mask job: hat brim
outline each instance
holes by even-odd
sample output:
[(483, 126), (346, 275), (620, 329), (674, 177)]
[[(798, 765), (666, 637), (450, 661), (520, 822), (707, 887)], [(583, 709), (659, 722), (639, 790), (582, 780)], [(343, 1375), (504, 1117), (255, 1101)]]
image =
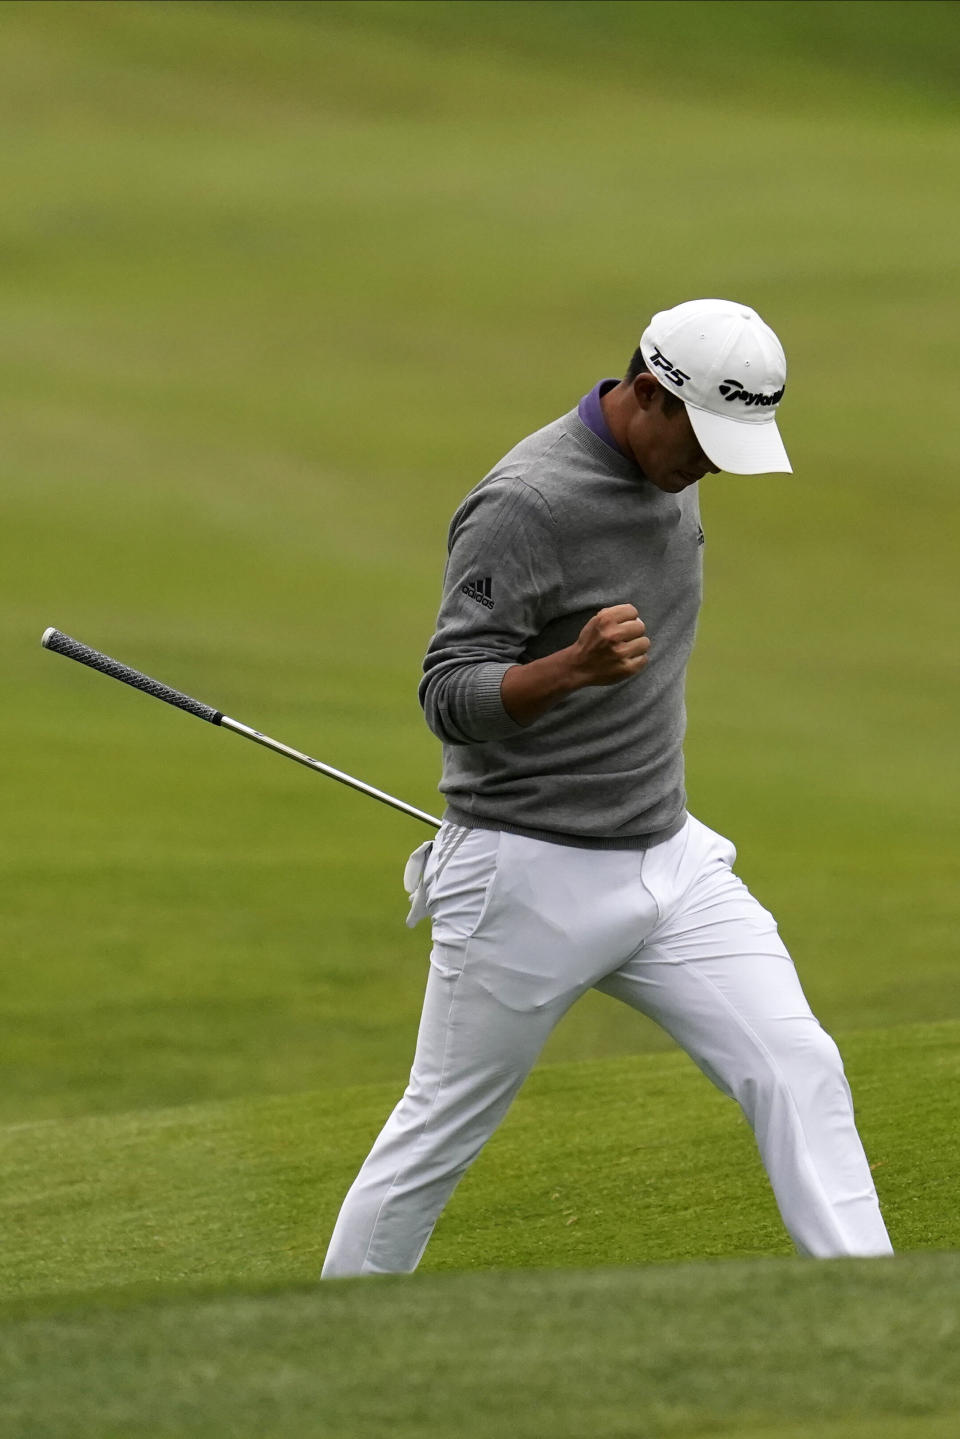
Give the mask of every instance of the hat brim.
[(759, 420), (737, 420), (686, 404), (686, 408), (693, 430), (704, 452), (713, 464), (730, 473), (746, 475), (769, 473), (794, 473), (773, 416)]

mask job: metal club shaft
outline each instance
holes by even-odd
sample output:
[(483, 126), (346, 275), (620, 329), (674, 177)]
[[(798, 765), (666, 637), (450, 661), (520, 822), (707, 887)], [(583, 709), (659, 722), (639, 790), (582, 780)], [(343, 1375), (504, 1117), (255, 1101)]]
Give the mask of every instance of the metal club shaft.
[(41, 643), (46, 648), (63, 655), (220, 727), (228, 729), (241, 736), (437, 828), (441, 823), (439, 819), (393, 796), (272, 738), (175, 689), (140, 672), (50, 627), (43, 634)]

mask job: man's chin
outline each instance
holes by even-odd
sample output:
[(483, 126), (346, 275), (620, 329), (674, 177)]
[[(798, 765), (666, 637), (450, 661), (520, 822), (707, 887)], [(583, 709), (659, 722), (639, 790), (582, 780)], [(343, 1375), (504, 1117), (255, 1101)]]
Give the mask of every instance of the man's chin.
[(672, 472), (664, 476), (658, 477), (647, 476), (657, 488), (669, 493), (679, 493), (697, 481), (674, 472)]

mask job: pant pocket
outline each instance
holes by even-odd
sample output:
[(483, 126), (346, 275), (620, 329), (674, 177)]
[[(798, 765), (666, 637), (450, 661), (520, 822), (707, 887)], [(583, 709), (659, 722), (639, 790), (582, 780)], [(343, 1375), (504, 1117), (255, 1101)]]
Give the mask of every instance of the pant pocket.
[(732, 841), (694, 817), (690, 815), (690, 823), (700, 832), (701, 843), (707, 845), (727, 867), (731, 868), (736, 861), (737, 851)]
[(465, 945), (475, 932), (482, 920), (496, 874), (501, 836), (499, 832), (484, 830), (469, 830), (452, 845), (446, 854), (440, 853), (426, 887), (426, 907), (432, 921), (434, 945)]

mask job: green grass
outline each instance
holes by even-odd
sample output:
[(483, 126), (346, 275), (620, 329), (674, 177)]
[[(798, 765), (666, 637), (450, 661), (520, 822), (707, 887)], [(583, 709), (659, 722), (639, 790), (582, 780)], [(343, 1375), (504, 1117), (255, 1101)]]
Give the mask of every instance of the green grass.
[[(10, 1301), (45, 1296), (108, 1293), (155, 1284), (167, 1289), (306, 1282), (316, 1278), (342, 1195), (398, 1095), (398, 1086), (371, 1086), (8, 1126), (0, 1131), (0, 1168), (6, 1177), (0, 1209), (8, 1242), (0, 1259), (0, 1293)], [(534, 1073), (489, 1149), (465, 1178), (440, 1222), (423, 1263), (426, 1271), (664, 1263), (707, 1257), (752, 1257), (792, 1252), (740, 1110), (713, 1090), (684, 1056), (674, 1053), (543, 1066)], [(953, 1201), (956, 1178), (956, 1095), (960, 1081), (960, 1022), (850, 1033), (843, 1045), (861, 1127), (894, 1245), (902, 1251), (960, 1248), (960, 1226)]]
[(44, 1433), (54, 1439), (118, 1439), (122, 1436), (323, 1436), (491, 1439), (504, 1433), (530, 1439), (604, 1436), (802, 1435), (947, 1439), (960, 1416), (956, 1345), (960, 1264), (956, 1255), (917, 1255), (895, 1260), (806, 1265), (796, 1260), (624, 1270), (428, 1277), (314, 1288), (132, 1301), (22, 1316), (15, 1326), (0, 1324), (0, 1360), (5, 1367), (0, 1416), (9, 1439), (34, 1439), (37, 1395), (45, 1383)]
[[(3, 405), (0, 644), (4, 663), (0, 1113), (3, 1355), (0, 1430), (6, 1435), (263, 1434), (729, 1434), (936, 1439), (957, 1429), (955, 1254), (957, 1149), (955, 537), (960, 519), (953, 440), (957, 361), (957, 6), (953, 3), (326, 3), (37, 3), (0, 3), (0, 377)], [(431, 811), (439, 761), (414, 694), (438, 599), (446, 524), (461, 496), (518, 437), (569, 407), (600, 374), (620, 372), (651, 310), (697, 294), (730, 294), (755, 304), (783, 336), (791, 368), (781, 421), (796, 475), (705, 485), (707, 600), (689, 685), (688, 791), (692, 810), (738, 843), (740, 873), (777, 915), (818, 1015), (839, 1035), (898, 1259), (890, 1265), (795, 1265), (743, 1122), (649, 1023), (591, 996), (561, 1026), (503, 1129), (457, 1193), (413, 1282), (312, 1288), (342, 1190), (406, 1077), (417, 1023), (426, 934), (404, 930), (400, 872), (418, 825), (39, 650), (42, 629), (55, 625)]]
[(899, 1258), (814, 1264), (793, 1260), (739, 1112), (675, 1053), (538, 1069), (442, 1219), (420, 1275), (411, 1280), (316, 1283), (324, 1243), (343, 1191), (394, 1095), (384, 1086), (13, 1126), (0, 1132), (5, 1244), (0, 1270), (0, 1428), (5, 1436), (44, 1436), (303, 1435), (519, 1436), (761, 1434), (946, 1437), (960, 1414), (958, 1259), (955, 1191), (955, 1113), (929, 1106), (929, 1095), (955, 1092), (960, 1075), (957, 1022), (846, 1035), (848, 1071), (860, 1097), (860, 1121)]

